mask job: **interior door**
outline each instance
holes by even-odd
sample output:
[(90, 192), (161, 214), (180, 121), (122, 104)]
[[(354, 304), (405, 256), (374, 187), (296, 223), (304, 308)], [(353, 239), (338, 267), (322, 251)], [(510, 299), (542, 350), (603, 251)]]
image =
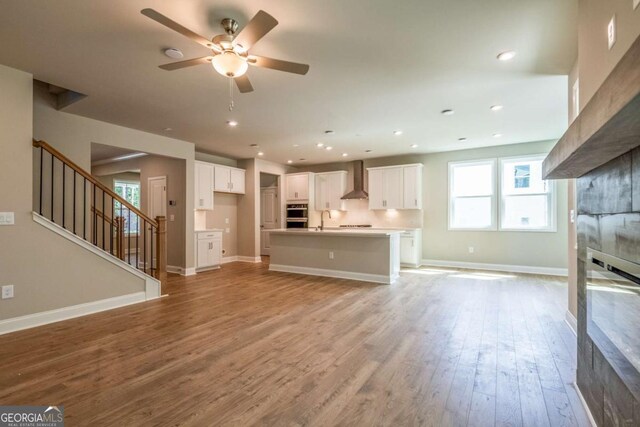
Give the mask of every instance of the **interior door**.
[(278, 209), (277, 188), (267, 188), (261, 190), (261, 227), (267, 229), (273, 229), (278, 228)]
[(166, 216), (166, 176), (154, 177), (148, 179), (148, 187), (149, 193), (148, 215), (154, 219), (158, 216)]

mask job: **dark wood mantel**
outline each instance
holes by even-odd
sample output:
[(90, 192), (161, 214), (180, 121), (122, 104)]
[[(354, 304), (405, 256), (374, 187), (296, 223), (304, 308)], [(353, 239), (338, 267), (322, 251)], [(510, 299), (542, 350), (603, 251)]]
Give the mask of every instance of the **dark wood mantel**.
[(583, 110), (546, 158), (543, 165), (543, 175), (547, 179), (577, 178), (640, 145), (640, 36), (635, 41)]

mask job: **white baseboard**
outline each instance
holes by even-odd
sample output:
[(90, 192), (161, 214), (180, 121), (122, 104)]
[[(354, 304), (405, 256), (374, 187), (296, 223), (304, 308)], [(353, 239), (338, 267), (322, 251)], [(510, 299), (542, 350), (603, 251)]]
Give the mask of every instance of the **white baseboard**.
[(459, 268), (479, 270), (486, 270), (506, 272), (559, 276), (568, 276), (568, 269), (564, 268), (555, 268), (531, 266), (525, 266), (505, 264), (476, 263), (455, 261), (422, 259), (422, 265), (442, 267)]
[(167, 272), (177, 274), (184, 276), (188, 276), (195, 275), (196, 273), (196, 269), (194, 268), (184, 268), (179, 266), (175, 266), (167, 265), (166, 270), (167, 268)]
[(397, 280), (398, 276), (390, 276), (370, 274), (365, 273), (349, 272), (316, 268), (282, 265), (270, 264), (269, 269), (270, 271), (274, 271), (309, 275), (347, 279), (386, 284), (392, 284)]
[(146, 292), (137, 292), (135, 293), (109, 298), (76, 305), (8, 319), (0, 321), (0, 335), (60, 321), (66, 320), (95, 313), (151, 300), (160, 297), (148, 298)]
[(577, 336), (577, 320), (569, 310), (566, 310), (565, 315), (565, 321), (573, 333)]
[(592, 427), (597, 427), (597, 423), (595, 421), (588, 405), (577, 384), (578, 383), (573, 383), (572, 385), (575, 389), (584, 408), (587, 414), (587, 415)]
[(229, 256), (227, 257), (223, 257), (221, 261), (221, 264), (224, 264), (238, 261), (238, 256)]
[(147, 295), (147, 299), (152, 299), (160, 296), (160, 281), (136, 268), (116, 257), (96, 247), (92, 244), (35, 212), (33, 212), (33, 220), (37, 223), (75, 244), (80, 246), (99, 257), (121, 268), (145, 281), (145, 292)]
[(256, 257), (242, 256), (237, 256), (237, 261), (242, 262), (258, 263), (262, 262), (262, 260), (260, 256)]

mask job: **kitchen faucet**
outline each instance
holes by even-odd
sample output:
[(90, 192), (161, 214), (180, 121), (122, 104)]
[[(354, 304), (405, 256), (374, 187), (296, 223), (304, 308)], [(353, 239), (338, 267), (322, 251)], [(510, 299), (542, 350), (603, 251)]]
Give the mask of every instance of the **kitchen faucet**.
[(330, 210), (323, 210), (321, 213), (321, 221), (320, 230), (323, 231), (324, 229), (324, 213), (327, 212), (329, 216), (329, 219), (331, 219), (331, 214)]

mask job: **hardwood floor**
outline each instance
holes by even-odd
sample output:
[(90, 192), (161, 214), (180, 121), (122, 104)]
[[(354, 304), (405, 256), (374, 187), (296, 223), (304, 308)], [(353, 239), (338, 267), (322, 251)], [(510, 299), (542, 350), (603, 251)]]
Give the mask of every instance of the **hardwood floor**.
[(400, 283), (391, 286), (270, 272), (261, 264), (232, 263), (222, 269), (186, 278), (172, 275), (163, 299), (16, 333), (0, 336), (0, 404), (64, 405), (67, 425), (117, 426), (160, 425), (326, 425), (531, 426), (590, 425), (573, 386), (577, 340), (563, 321), (567, 287), (560, 279), (427, 268), (404, 271)]

